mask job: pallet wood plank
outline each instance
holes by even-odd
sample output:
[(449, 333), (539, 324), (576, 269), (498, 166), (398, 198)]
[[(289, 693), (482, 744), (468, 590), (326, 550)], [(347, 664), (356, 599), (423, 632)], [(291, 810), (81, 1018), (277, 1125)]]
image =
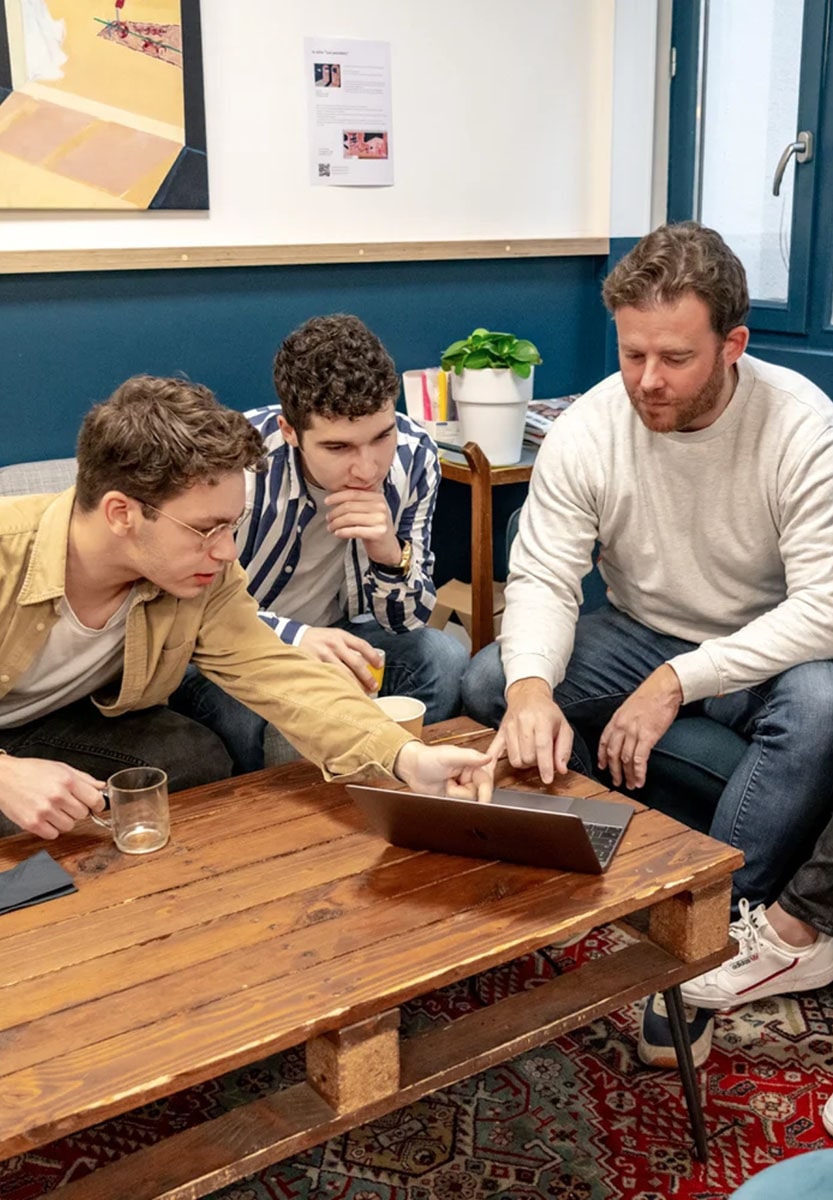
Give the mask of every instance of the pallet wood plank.
[(310, 847), (297, 852), (292, 865), (276, 870), (272, 864), (259, 862), (229, 871), (219, 877), (201, 878), (132, 900), (129, 914), (120, 914), (118, 906), (108, 906), (0, 938), (0, 1021), (2, 1017), (2, 988), (39, 976), (152, 941), (289, 896), (297, 891), (298, 873), (303, 873), (305, 887), (310, 889), (358, 874), (381, 871), (425, 854), (391, 846), (380, 856), (378, 842), (359, 833), (321, 847)]
[[(375, 893), (362, 876), (262, 906), (260, 911), (194, 931), (191, 939), (181, 934), (144, 947), (144, 958), (127, 950), (95, 963), (33, 980), (6, 993), (11, 997), (0, 1017), (0, 1028), (7, 1030), (0, 1066), (0, 1076), (77, 1051), (120, 1033), (137, 1033), (163, 1018), (187, 1019), (190, 1011), (240, 991), (268, 985), (346, 955), (357, 956), (382, 939), (406, 935), (408, 931), (444, 920), (448, 912), (458, 913), (487, 904), (496, 894), (509, 895), (534, 886), (527, 873), (469, 860), (447, 860), (454, 873), (443, 877), (429, 855), (420, 860), (403, 862), (401, 872)], [(309, 1004), (316, 1007), (322, 999), (310, 991)]]
[[(274, 862), (276, 870), (292, 869), (293, 853), (358, 833), (371, 838), (352, 803), (346, 803), (278, 825), (270, 821), (263, 807), (260, 819), (241, 831), (211, 826), (181, 841), (176, 829), (168, 846), (150, 856), (129, 856), (121, 854), (109, 839), (98, 844), (85, 840), (84, 848), (77, 854), (57, 843), (53, 856), (70, 872), (79, 888), (77, 893), (52, 903), (48, 915), (38, 906), (5, 915), (0, 938), (37, 928), (49, 920), (56, 907), (61, 918), (95, 912), (103, 907), (132, 903), (136, 898), (168, 890), (172, 884), (183, 885), (196, 879), (218, 878), (233, 869), (261, 862)], [(0, 856), (4, 841), (24, 843), (24, 849), (0, 859), (0, 869), (14, 865), (15, 855), (21, 860), (32, 854), (33, 839), (18, 837), (0, 840)], [(376, 837), (375, 844), (382, 850), (387, 845)]]

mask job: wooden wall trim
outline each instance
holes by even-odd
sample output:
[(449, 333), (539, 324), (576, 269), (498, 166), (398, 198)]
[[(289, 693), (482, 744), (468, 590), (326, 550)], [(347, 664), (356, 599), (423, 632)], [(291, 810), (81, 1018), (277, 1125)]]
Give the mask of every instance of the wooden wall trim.
[(67, 250), (0, 251), (0, 274), (12, 274), (153, 269), (241, 267), (341, 263), (480, 259), (581, 256), (606, 256), (609, 251), (609, 238), (575, 238), (396, 242), (255, 246), (210, 246)]

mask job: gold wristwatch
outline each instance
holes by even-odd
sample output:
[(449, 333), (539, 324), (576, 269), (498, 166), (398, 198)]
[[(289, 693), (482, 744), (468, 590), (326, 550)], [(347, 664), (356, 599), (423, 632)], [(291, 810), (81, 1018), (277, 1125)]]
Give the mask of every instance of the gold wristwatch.
[(412, 544), (410, 541), (404, 541), (402, 544), (402, 552), (400, 560), (394, 569), (402, 574), (407, 575), (410, 569), (413, 551)]
[(404, 541), (400, 544), (402, 547), (402, 556), (396, 565), (388, 568), (391, 571), (396, 571), (398, 575), (407, 575), (410, 568), (410, 559), (413, 559), (414, 548), (409, 541)]
[(396, 574), (407, 575), (410, 570), (413, 553), (412, 544), (409, 540), (400, 542), (401, 550), (401, 556), (399, 561), (395, 564), (379, 563), (374, 560), (374, 564), (382, 571), (391, 574)]

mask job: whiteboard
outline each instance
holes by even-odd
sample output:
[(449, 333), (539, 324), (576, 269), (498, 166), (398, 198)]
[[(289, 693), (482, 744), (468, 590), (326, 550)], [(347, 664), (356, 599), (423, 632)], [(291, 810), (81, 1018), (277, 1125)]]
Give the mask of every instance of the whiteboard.
[[(210, 195), (209, 213), (148, 212), (0, 214), (0, 252), (200, 246), (243, 247), (370, 242), (424, 242), (499, 239), (600, 238), (609, 235), (614, 0), (350, 0), (201, 0)], [(392, 68), (394, 186), (377, 188), (313, 186), (309, 177), (303, 38), (316, 35), (390, 41)]]

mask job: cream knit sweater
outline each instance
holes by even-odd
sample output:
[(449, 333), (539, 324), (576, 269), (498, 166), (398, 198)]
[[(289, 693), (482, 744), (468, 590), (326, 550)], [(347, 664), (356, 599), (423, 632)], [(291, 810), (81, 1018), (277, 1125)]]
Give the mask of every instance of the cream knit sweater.
[(696, 432), (660, 434), (646, 430), (630, 403), (618, 373), (590, 390), (556, 421), (539, 454), (513, 551), (500, 644), (507, 684), (529, 676), (545, 678), (553, 687), (563, 679), (572, 649), (583, 575), (588, 571), (595, 540), (603, 546), (600, 566), (611, 604), (648, 627), (697, 643), (699, 648), (670, 659), (687, 702), (753, 685), (806, 661), (833, 657), (833, 403), (803, 376), (744, 355), (738, 363), (738, 384), (729, 405), (710, 427)]

